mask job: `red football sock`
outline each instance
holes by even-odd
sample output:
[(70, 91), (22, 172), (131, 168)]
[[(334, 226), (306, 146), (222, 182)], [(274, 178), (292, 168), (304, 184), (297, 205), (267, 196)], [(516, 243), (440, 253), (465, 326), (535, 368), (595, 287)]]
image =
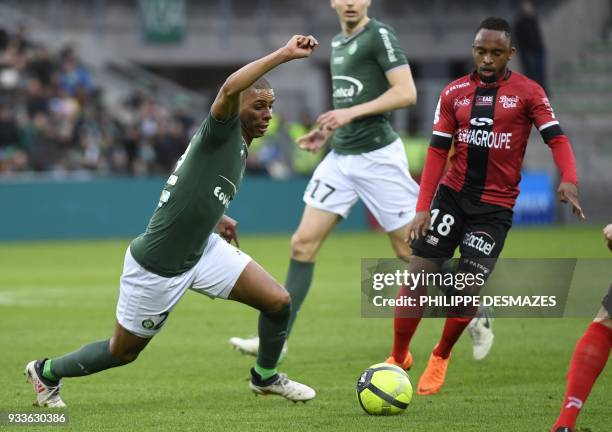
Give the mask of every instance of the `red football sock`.
[[(402, 306), (396, 306), (394, 322), (394, 338), (392, 355), (396, 361), (400, 363), (404, 361), (408, 351), (410, 342), (420, 322), (423, 309), (418, 307)], [(403, 286), (399, 290), (398, 297), (407, 296), (416, 298), (416, 291), (410, 290)]]
[(454, 345), (457, 341), (471, 320), (473, 318), (467, 317), (463, 317), (459, 318), (448, 318), (446, 319), (442, 335), (440, 341), (434, 349), (433, 354), (439, 357), (448, 358)]
[(591, 323), (587, 330), (577, 343), (573, 355), (569, 368), (567, 378), (567, 388), (561, 412), (552, 430), (561, 427), (574, 428), (578, 416), (597, 378), (606, 365), (612, 345), (612, 330), (601, 323)]
[(402, 363), (405, 359), (408, 352), (410, 342), (420, 322), (421, 318), (404, 318), (396, 317), (394, 320), (394, 338), (392, 355), (397, 362)]

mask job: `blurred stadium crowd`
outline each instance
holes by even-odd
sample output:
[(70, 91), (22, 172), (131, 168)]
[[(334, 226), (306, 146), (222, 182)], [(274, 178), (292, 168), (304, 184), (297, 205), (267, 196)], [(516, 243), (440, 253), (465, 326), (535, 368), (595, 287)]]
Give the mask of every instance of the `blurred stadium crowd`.
[(185, 148), (186, 139), (195, 124), (193, 117), (179, 109), (170, 111), (142, 93), (136, 92), (127, 96), (120, 109), (111, 111), (102, 103), (103, 88), (97, 87), (92, 75), (79, 61), (78, 55), (72, 47), (68, 46), (53, 54), (46, 46), (32, 42), (28, 37), (28, 28), (22, 25), (12, 34), (0, 28), (0, 173), (7, 174), (25, 171), (47, 171), (55, 173), (78, 172), (120, 173), (124, 174), (145, 175), (169, 171), (171, 165)]
[[(66, 46), (57, 52), (51, 52), (49, 48), (30, 39), (28, 28), (20, 24), (14, 34), (0, 28), (0, 175), (8, 176), (24, 172), (44, 172), (60, 175), (80, 173), (115, 174), (140, 176), (153, 175), (166, 175), (185, 149), (189, 140), (199, 125), (202, 113), (190, 113), (186, 107), (163, 105), (145, 90), (137, 90), (126, 96), (119, 107), (107, 107), (103, 101), (104, 88), (98, 86), (92, 74), (80, 61), (74, 47)], [(273, 119), (267, 136), (253, 143), (248, 163), (248, 172), (281, 178), (296, 174), (310, 175), (321, 156), (295, 150), (293, 143), (297, 137), (307, 132), (312, 123), (308, 114), (304, 114), (304, 123), (285, 123), (278, 115)]]

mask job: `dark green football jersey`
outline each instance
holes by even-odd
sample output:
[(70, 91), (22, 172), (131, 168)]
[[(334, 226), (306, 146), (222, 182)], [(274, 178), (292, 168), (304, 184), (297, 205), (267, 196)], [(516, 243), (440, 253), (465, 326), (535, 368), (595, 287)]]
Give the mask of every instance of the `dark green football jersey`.
[[(407, 60), (399, 45), (397, 38), (392, 28), (372, 18), (362, 30), (346, 39), (341, 32), (332, 40), (331, 65), (333, 104), (335, 109), (346, 108), (367, 102), (377, 98), (389, 89), (386, 73), (395, 68), (407, 65)], [(332, 147), (338, 154), (358, 154), (375, 150), (393, 142), (398, 136), (389, 123), (389, 113), (358, 119), (336, 130), (331, 142)]]
[(131, 242), (130, 246), (133, 257), (142, 267), (161, 276), (170, 277), (183, 273), (195, 265), (201, 256), (211, 234), (237, 192), (243, 176), (247, 154), (247, 146), (241, 135), (241, 128), (238, 116), (226, 122), (216, 121), (210, 113), (191, 140), (186, 151), (178, 161), (175, 169), (163, 189), (156, 209), (145, 232)]

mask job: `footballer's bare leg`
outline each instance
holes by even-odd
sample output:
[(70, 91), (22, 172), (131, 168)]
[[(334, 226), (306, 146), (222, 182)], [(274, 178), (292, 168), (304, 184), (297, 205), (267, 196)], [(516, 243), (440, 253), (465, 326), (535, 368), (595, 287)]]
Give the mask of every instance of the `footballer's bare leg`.
[(132, 334), (117, 322), (116, 321), (115, 330), (113, 336), (110, 340), (109, 346), (109, 350), (112, 356), (125, 364), (135, 361), (141, 351), (145, 348), (152, 338), (145, 338)]
[(319, 209), (306, 205), (299, 225), (291, 240), (291, 256), (292, 260), (308, 263), (313, 263), (320, 248), (327, 237), (335, 227), (339, 221), (341, 217), (334, 213)]
[(288, 330), (289, 334), (310, 288), (313, 276), (316, 257), (323, 243), (339, 222), (342, 217), (337, 214), (305, 205), (302, 219), (296, 231), (291, 238), (291, 258), (287, 275), (285, 285), (291, 296), (292, 307)]
[[(314, 263), (317, 254), (324, 241), (337, 224), (340, 219), (339, 215), (306, 205), (299, 225), (291, 240), (291, 258), (285, 286), (291, 297), (292, 306), (290, 312), (288, 331), (290, 333), (298, 313), (311, 285), (314, 269)], [(250, 338), (232, 337), (229, 342), (243, 354), (256, 356), (259, 349), (259, 341), (256, 337)]]
[(276, 368), (287, 337), (287, 328), (289, 320), (291, 307), (291, 299), (289, 293), (255, 261), (251, 261), (242, 272), (228, 298), (249, 305), (261, 311), (258, 325), (259, 341), (259, 348), (255, 366), (251, 371), (250, 389), (257, 394), (277, 394), (295, 402), (309, 400), (315, 397), (314, 390), (304, 385), (288, 379), (285, 374), (279, 374)]
[(291, 302), (289, 293), (255, 261), (250, 261), (242, 272), (230, 294), (229, 299), (241, 302), (257, 309), (261, 312), (259, 318), (258, 329), (260, 346), (257, 355), (257, 365), (267, 369), (275, 369), (287, 336), (287, 327), (290, 314)]
[(406, 241), (407, 229), (408, 224), (407, 224), (393, 231), (388, 232), (387, 234), (396, 257), (404, 261), (409, 262), (412, 254), (412, 250)]
[(239, 277), (228, 298), (248, 305), (261, 311), (272, 312), (277, 312), (290, 304), (290, 297), (286, 289), (281, 285), (264, 269), (256, 261), (250, 261), (245, 268)]

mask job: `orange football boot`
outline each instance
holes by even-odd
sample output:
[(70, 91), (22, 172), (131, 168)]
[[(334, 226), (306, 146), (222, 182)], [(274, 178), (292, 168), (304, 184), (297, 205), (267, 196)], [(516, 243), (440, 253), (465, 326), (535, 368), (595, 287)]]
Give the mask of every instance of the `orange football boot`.
[(409, 350), (403, 362), (399, 362), (395, 360), (395, 359), (392, 354), (385, 362), (386, 363), (395, 365), (405, 370), (410, 370), (413, 364), (413, 357)]
[(450, 358), (450, 356), (446, 359), (437, 356), (432, 353), (430, 356), (427, 366), (420, 379), (418, 384), (417, 395), (432, 395), (438, 393), (444, 383), (447, 370)]

